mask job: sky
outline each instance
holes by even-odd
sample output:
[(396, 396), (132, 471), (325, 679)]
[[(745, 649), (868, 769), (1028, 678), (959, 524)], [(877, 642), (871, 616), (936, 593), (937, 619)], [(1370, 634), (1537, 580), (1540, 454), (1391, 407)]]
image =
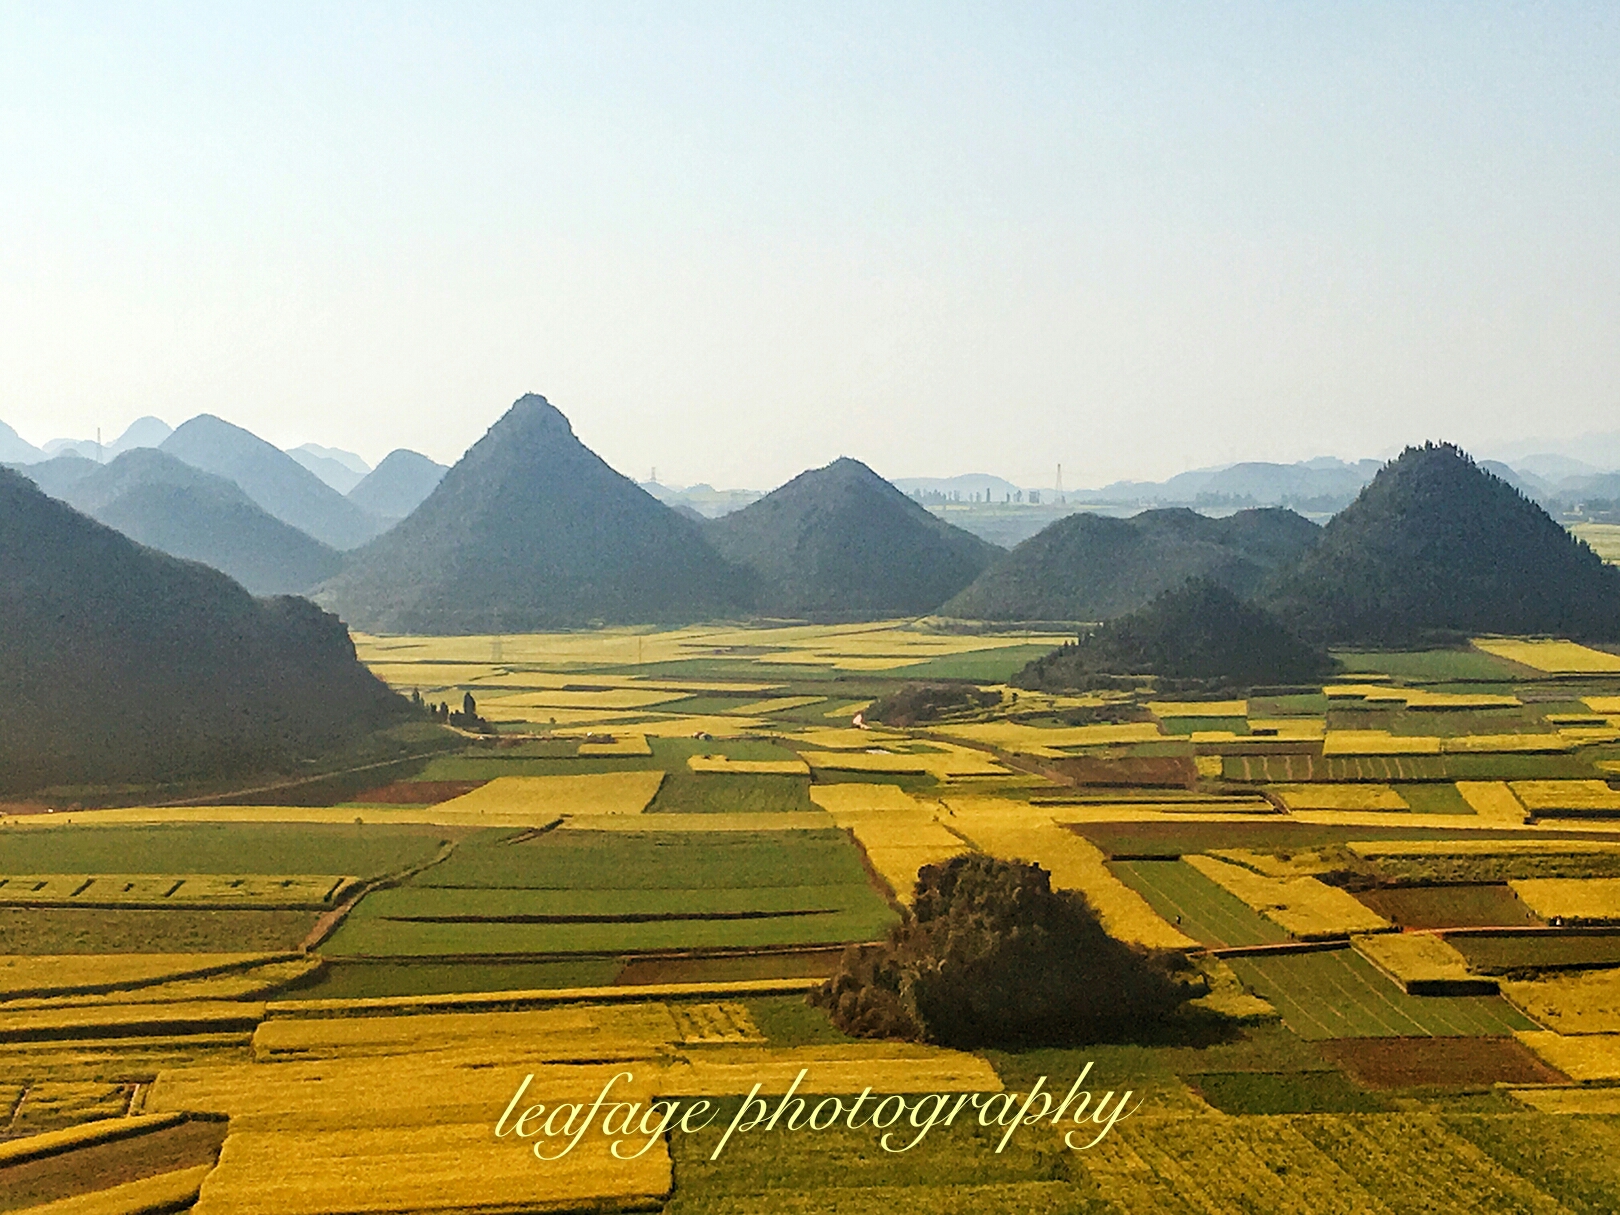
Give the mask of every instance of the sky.
[(610, 464), (637, 479), (765, 488), (845, 454), (893, 477), (991, 472), (1025, 485), (1094, 485), (1244, 459), (1387, 456), (1411, 441), (1448, 437), (1478, 450), (1620, 427), (1620, 7), (1612, 4), (830, 4), (730, 4), (10, 4), (0, 7), (0, 416), (31, 441), (116, 434), (136, 417), (217, 413), (284, 447), (312, 441), (378, 458), (400, 445), (452, 462), (523, 392), (543, 393)]

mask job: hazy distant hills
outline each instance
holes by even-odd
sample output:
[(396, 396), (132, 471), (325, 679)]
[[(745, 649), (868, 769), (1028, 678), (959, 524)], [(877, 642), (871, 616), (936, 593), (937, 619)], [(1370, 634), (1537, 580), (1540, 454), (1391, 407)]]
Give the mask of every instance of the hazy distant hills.
[(805, 472), (751, 505), (707, 524), (706, 534), (722, 556), (757, 576), (756, 610), (770, 616), (838, 617), (925, 614), (973, 580), (1001, 550), (938, 519), (857, 460), (842, 458), (825, 467)]
[(295, 448), (287, 449), (286, 454), (341, 494), (347, 495), (372, 469), (355, 453), (310, 443)]
[(1005, 621), (1099, 621), (1124, 614), (1193, 577), (1206, 578), (1246, 597), (1254, 595), (1273, 571), (1296, 560), (1317, 542), (1321, 529), (1291, 511), (1278, 508), (1249, 509), (1218, 520), (1182, 508), (1147, 511), (1125, 520), (1082, 512), (1059, 520), (999, 558), (968, 587), (938, 609), (948, 617)]
[(576, 626), (593, 622), (654, 623), (737, 616), (750, 602), (745, 575), (731, 567), (705, 542), (696, 524), (664, 506), (607, 465), (576, 438), (566, 418), (541, 396), (525, 395), (450, 469), (422, 505), (394, 528), (348, 557), (344, 570), (321, 588), (316, 598), (358, 627), (372, 631), (463, 633)]
[(29, 467), (26, 474), (51, 495), (139, 542), (180, 558), (200, 561), (226, 573), (255, 595), (301, 593), (337, 572), (342, 560), (337, 551), (265, 512), (232, 481), (195, 469), (159, 449), (136, 448), (103, 465), (75, 457), (62, 457)]
[(44, 460), (46, 456), (43, 450), (28, 443), (11, 427), (0, 421), (0, 464), (29, 464)]
[(742, 489), (720, 490), (706, 483), (679, 488), (668, 486), (649, 480), (640, 483), (640, 487), (658, 500), (690, 517), (714, 519), (743, 508), (764, 496), (761, 491)]
[(376, 535), (382, 525), (286, 453), (245, 430), (206, 413), (184, 423), (163, 444), (161, 449), (190, 465), (233, 481), (266, 512), (340, 551), (354, 548)]
[(1620, 570), (1606, 566), (1535, 503), (1448, 443), (1408, 449), (1381, 471), (1353, 503), (1328, 524), (1317, 547), (1284, 577), (1269, 601), (1301, 634), (1333, 642), (1406, 644), (1433, 632), (1552, 633), (1586, 639), (1620, 639)]
[(445, 466), (409, 449), (396, 449), (388, 454), (377, 466), (347, 492), (348, 499), (388, 525), (407, 516), (429, 496), (448, 470)]
[(50, 784), (140, 781), (230, 772), (329, 749), (351, 736), (404, 715), (408, 708), (358, 663), (343, 624), (301, 599), (257, 600), (220, 572), (153, 551), (47, 496), (23, 475), (0, 468), (0, 686), (0, 737), (6, 741), (0, 781), (13, 792)]

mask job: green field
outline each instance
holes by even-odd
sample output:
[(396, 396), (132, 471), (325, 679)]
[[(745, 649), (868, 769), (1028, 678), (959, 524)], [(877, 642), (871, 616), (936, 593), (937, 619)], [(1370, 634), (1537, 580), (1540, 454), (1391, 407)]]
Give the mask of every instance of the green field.
[(808, 885), (858, 885), (866, 880), (858, 853), (845, 834), (835, 829), (775, 832), (657, 832), (651, 822), (647, 833), (577, 831), (556, 831), (508, 845), (517, 832), (484, 831), (462, 843), (448, 859), (412, 879), (411, 886), (509, 887), (520, 889), (594, 890), (789, 887)]
[(1602, 933), (1565, 935), (1554, 933), (1531, 935), (1455, 934), (1446, 939), (1467, 959), (1471, 969), (1488, 974), (1506, 974), (1523, 971), (1620, 967), (1620, 933)]
[(0, 830), (0, 873), (98, 873), (137, 874), (203, 873), (243, 875), (319, 873), (365, 877), (399, 871), (432, 858), (446, 838), (442, 828), (407, 825), (348, 825), (257, 823), (236, 824), (186, 823), (143, 826), (55, 827), (49, 830)]
[(913, 681), (944, 680), (969, 680), (984, 683), (1004, 683), (1030, 662), (1051, 652), (1054, 647), (1046, 644), (1030, 644), (961, 654), (933, 659), (889, 672), (891, 677)]
[(335, 962), (324, 969), (314, 984), (280, 994), (281, 999), (342, 999), (447, 994), (471, 991), (514, 991), (611, 985), (623, 967), (617, 959), (589, 959), (491, 964), (461, 961), (451, 964), (424, 962)]
[(729, 812), (736, 813), (812, 811), (818, 809), (809, 798), (810, 778), (805, 776), (746, 773), (741, 774), (676, 771), (667, 774), (646, 813), (696, 813)]
[(1472, 681), (1481, 682), (1507, 682), (1524, 679), (1526, 673), (1522, 668), (1474, 649), (1373, 652), (1369, 651), (1333, 651), (1347, 674), (1362, 673), (1384, 674), (1414, 683)]
[(153, 910), (43, 909), (0, 907), (0, 954), (63, 954), (276, 952), (294, 949), (312, 929), (320, 913), (304, 911), (234, 911), (178, 909)]
[(1285, 930), (1260, 915), (1192, 867), (1177, 860), (1112, 861), (1110, 868), (1121, 880), (1141, 894), (1158, 913), (1188, 935), (1205, 944), (1218, 947), (1282, 942), (1291, 939)]
[(1227, 960), (1245, 983), (1274, 1004), (1290, 1029), (1306, 1040), (1353, 1037), (1507, 1034), (1537, 1027), (1500, 997), (1410, 997), (1351, 948), (1290, 954), (1232, 957)]

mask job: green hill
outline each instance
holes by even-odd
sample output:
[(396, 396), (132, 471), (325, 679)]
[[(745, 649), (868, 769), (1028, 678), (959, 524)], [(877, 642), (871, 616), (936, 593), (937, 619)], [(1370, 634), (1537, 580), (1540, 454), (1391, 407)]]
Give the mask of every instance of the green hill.
[(705, 534), (726, 559), (751, 571), (758, 580), (757, 610), (771, 616), (842, 619), (926, 613), (971, 582), (1001, 550), (935, 517), (859, 461), (844, 457), (822, 468), (808, 471), (755, 502), (709, 523)]
[(1137, 609), (1161, 592), (1180, 586), (1190, 577), (1206, 578), (1246, 597), (1254, 595), (1275, 569), (1296, 560), (1315, 545), (1322, 530), (1294, 512), (1279, 508), (1245, 510), (1217, 520), (1183, 508), (1147, 511), (1126, 520), (1080, 512), (1056, 521), (997, 560), (967, 588), (939, 608), (940, 615), (965, 619), (1012, 621), (1099, 621)]
[(1163, 592), (1139, 610), (1106, 622), (1069, 644), (1032, 662), (1011, 681), (1018, 687), (1049, 689), (1093, 687), (1099, 676), (1154, 675), (1180, 681), (1200, 681), (1212, 686), (1244, 687), (1308, 683), (1329, 675), (1337, 666), (1326, 651), (1304, 642), (1264, 608), (1237, 598), (1230, 590), (1206, 580), (1192, 580), (1175, 590)]
[(1357, 499), (1326, 526), (1320, 544), (1278, 582), (1267, 602), (1302, 634), (1333, 643), (1410, 644), (1430, 635), (1448, 633), (1549, 633), (1584, 639), (1620, 639), (1620, 570), (1605, 566), (1595, 553), (1516, 489), (1479, 467), (1457, 446), (1433, 443), (1408, 449), (1379, 472)]
[(537, 394), (523, 397), (448, 471), (421, 505), (392, 529), (347, 557), (344, 569), (317, 590), (316, 599), (358, 627), (377, 632), (467, 633), (549, 629), (603, 623), (675, 623), (741, 614), (749, 601), (747, 579), (709, 548), (695, 524), (670, 510), (611, 468), (577, 439), (564, 415)]
[(409, 707), (359, 664), (343, 624), (302, 598), (257, 599), (220, 572), (150, 550), (46, 495), (21, 474), (0, 469), (0, 687), (0, 734), (4, 750), (0, 784), (13, 793), (47, 785), (154, 781), (242, 772), (335, 748), (356, 735), (406, 716)]

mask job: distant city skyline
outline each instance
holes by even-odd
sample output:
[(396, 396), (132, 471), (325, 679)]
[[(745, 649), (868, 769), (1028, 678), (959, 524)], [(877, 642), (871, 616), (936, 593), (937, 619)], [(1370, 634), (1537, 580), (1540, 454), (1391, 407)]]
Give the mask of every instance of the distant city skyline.
[(984, 470), (1022, 485), (1097, 486), (1245, 460), (1388, 457), (1408, 443), (1444, 437), (1488, 456), (1539, 433), (1570, 453), (1620, 405), (1620, 11), (1611, 6), (1199, 4), (1134, 10), (1102, 5), (416, 4), (354, 9), (66, 4), (0, 10), (0, 225), (0, 417), (31, 441), (115, 434), (136, 417), (218, 414), (286, 449), (312, 442), (378, 458), (399, 445), (451, 463), (525, 391), (545, 394), (614, 468), (640, 480), (654, 464), (671, 483), (766, 488), (844, 454), (897, 478)]

